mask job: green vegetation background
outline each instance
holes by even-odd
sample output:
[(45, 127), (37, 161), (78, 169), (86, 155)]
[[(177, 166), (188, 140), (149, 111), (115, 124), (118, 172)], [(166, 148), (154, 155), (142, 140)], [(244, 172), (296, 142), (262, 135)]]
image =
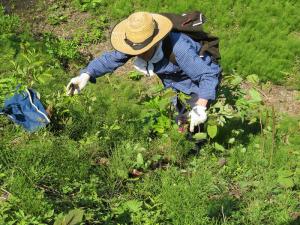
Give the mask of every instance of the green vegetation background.
[[(300, 119), (277, 114), (262, 106), (247, 109), (243, 104), (240, 113), (252, 116), (257, 112), (257, 120), (252, 121), (246, 120), (228, 119), (226, 125), (218, 127), (218, 132), (202, 144), (200, 152), (187, 137), (177, 132), (177, 128), (169, 119), (168, 103), (140, 81), (133, 81), (137, 76), (133, 73), (124, 78), (107, 76), (87, 88), (82, 95), (71, 98), (64, 96), (66, 84), (73, 75), (65, 66), (65, 62), (73, 63), (79, 68), (85, 63), (78, 50), (79, 40), (65, 40), (46, 34), (37, 37), (32, 34), (30, 28), (17, 17), (0, 12), (0, 46), (2, 54), (0, 61), (0, 98), (2, 104), (6, 95), (13, 92), (18, 83), (35, 88), (40, 92), (44, 103), (53, 107), (52, 125), (31, 135), (1, 116), (0, 120), (0, 224), (52, 224), (62, 218), (72, 209), (83, 210), (72, 212), (80, 222), (83, 213), (82, 224), (276, 224), (299, 224), (300, 212), (300, 151)], [(214, 1), (200, 1), (134, 1), (85, 0), (72, 2), (71, 6), (107, 18), (106, 22), (122, 18), (138, 8), (158, 12), (167, 11), (180, 12), (200, 8), (208, 18), (207, 29), (220, 36), (222, 41), (222, 64), (227, 73), (234, 71), (233, 82), (241, 82), (240, 77), (255, 73), (262, 79), (286, 84), (287, 77), (296, 82), (299, 75), (299, 12), (299, 1)], [(224, 88), (222, 92), (236, 94), (242, 92), (233, 85)], [(144, 172), (142, 176), (134, 177), (133, 169)], [(232, 95), (227, 101), (234, 103), (236, 96)], [(60, 23), (61, 18), (51, 17)], [(298, 89), (300, 83), (292, 82)], [(63, 3), (70, 7), (69, 0)], [(235, 102), (234, 107), (242, 106)], [(97, 40), (92, 38), (87, 43)], [(235, 116), (231, 111), (228, 116)], [(261, 102), (258, 95), (256, 101)]]

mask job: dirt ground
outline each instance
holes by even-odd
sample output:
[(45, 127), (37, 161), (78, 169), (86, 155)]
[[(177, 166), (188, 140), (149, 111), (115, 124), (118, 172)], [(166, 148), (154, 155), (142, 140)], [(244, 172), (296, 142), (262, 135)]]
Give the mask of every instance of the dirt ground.
[[(284, 86), (277, 85), (273, 84), (271, 84), (266, 88), (262, 88), (258, 89), (263, 99), (264, 104), (268, 106), (273, 107), (279, 113), (285, 113), (291, 116), (299, 116), (300, 114), (300, 92), (296, 90), (291, 90)], [(242, 86), (245, 90), (251, 88), (251, 85), (247, 83), (243, 83)]]
[[(37, 0), (16, 0), (12, 1), (6, 0), (1, 0), (2, 4), (4, 5), (7, 12), (9, 13), (13, 12), (18, 14), (22, 20), (29, 22), (31, 25), (33, 33), (40, 34), (38, 33), (50, 32), (59, 37), (70, 38), (78, 28), (84, 30), (87, 25), (85, 21), (94, 16), (86, 12), (81, 12), (70, 7), (66, 7), (64, 13), (67, 17), (66, 21), (57, 25), (50, 25), (47, 19), (47, 8), (56, 1), (54, 0), (45, 0), (41, 1)], [(296, 90), (291, 90), (283, 86), (270, 84), (268, 88), (260, 89), (259, 91), (263, 97), (264, 103), (269, 106), (273, 106), (276, 111), (280, 113), (285, 113), (291, 116), (300, 116), (300, 92)], [(81, 52), (85, 55), (89, 55), (92, 57), (98, 57), (103, 52), (113, 49), (109, 41), (95, 44), (91, 44), (81, 49)], [(133, 70), (132, 63), (131, 61), (115, 71), (116, 74), (123, 74)], [(250, 88), (249, 84), (245, 83), (241, 86), (246, 89)], [(106, 33), (106, 39), (109, 40), (109, 30)], [(11, 6), (13, 1), (14, 7)]]

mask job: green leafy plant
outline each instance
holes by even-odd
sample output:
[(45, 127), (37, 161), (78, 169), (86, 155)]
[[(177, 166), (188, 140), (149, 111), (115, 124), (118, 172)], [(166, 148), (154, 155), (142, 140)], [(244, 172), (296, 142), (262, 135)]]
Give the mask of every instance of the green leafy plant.
[(137, 80), (135, 81), (141, 80), (141, 79), (144, 75), (139, 72), (135, 71), (132, 71), (128, 73), (128, 77), (132, 80)]
[(80, 209), (74, 209), (70, 211), (69, 210), (68, 214), (64, 215), (60, 214), (56, 220), (54, 224), (55, 225), (76, 225), (80, 223), (81, 223), (84, 213), (84, 211)]
[(225, 129), (227, 134), (229, 133), (232, 135), (226, 135), (227, 141), (225, 137), (221, 138), (223, 143), (234, 144), (237, 136), (242, 132), (232, 128), (228, 128), (227, 124), (230, 124), (231, 121), (239, 121), (242, 123), (246, 123), (249, 125), (255, 123), (260, 120), (261, 112), (263, 109), (261, 94), (256, 90), (259, 84), (259, 80), (257, 76), (253, 75), (248, 76), (247, 80), (252, 83), (253, 86), (246, 91), (242, 89), (241, 85), (243, 80), (240, 76), (236, 75), (228, 75), (230, 76), (225, 76), (222, 82), (222, 86), (220, 88), (219, 95), (215, 103), (212, 104), (209, 110), (209, 116), (208, 121), (205, 127), (206, 131), (202, 131), (194, 135), (195, 140), (202, 140), (208, 138), (215, 141), (214, 146), (216, 150), (223, 152), (225, 149), (221, 144), (217, 142), (219, 130)]
[(66, 22), (68, 18), (68, 15), (63, 11), (65, 11), (63, 6), (57, 3), (53, 3), (48, 9), (48, 22), (52, 25), (57, 25), (61, 23)]
[[(261, 91), (273, 88), (271, 83), (260, 83), (268, 77), (278, 81), (285, 72), (297, 51), (297, 16), (288, 17), (283, 15), (297, 15), (297, 2), (262, 2), (226, 1), (214, 3), (204, 0), (201, 4), (201, 9), (210, 20), (208, 28), (214, 30), (221, 38), (224, 70), (236, 69), (234, 73), (224, 76), (217, 101), (211, 103), (208, 120), (193, 138), (202, 140), (195, 144), (187, 133), (178, 133), (174, 118), (176, 114), (169, 100), (176, 95), (171, 91), (162, 90), (162, 85), (156, 85), (155, 81), (138, 82), (119, 76), (105, 77), (94, 85), (89, 85), (80, 95), (72, 97), (65, 96), (65, 85), (73, 75), (66, 69), (64, 61), (72, 60), (76, 67), (81, 67), (75, 59), (82, 56), (76, 53), (78, 48), (90, 43), (98, 43), (102, 29), (97, 30), (96, 21), (88, 21), (95, 27), (95, 32), (89, 27), (92, 37), (87, 37), (61, 40), (53, 36), (36, 39), (25, 24), (15, 16), (0, 12), (0, 46), (2, 50), (0, 60), (0, 102), (15, 91), (16, 85), (31, 86), (40, 92), (44, 103), (52, 107), (53, 113), (50, 126), (34, 133), (27, 133), (2, 116), (0, 122), (0, 224), (81, 224), (232, 224), (299, 224), (299, 213), (300, 121), (298, 117), (291, 118), (263, 105), (265, 94)], [(91, 12), (104, 18), (99, 22), (105, 27), (109, 18), (123, 18), (131, 12), (140, 9), (153, 12), (166, 11), (186, 12), (188, 8), (198, 8), (197, 2), (173, 1), (112, 1), (103, 0)], [(178, 94), (181, 101), (186, 102), (189, 96)], [(269, 30), (274, 20), (279, 30)], [(69, 1), (54, 2), (69, 7)], [(211, 17), (216, 8), (222, 14)], [(259, 38), (262, 31), (267, 33), (266, 37)], [(263, 50), (268, 57), (258, 51)], [(266, 65), (266, 58), (270, 59)]]
[(91, 10), (96, 9), (96, 8), (101, 6), (104, 2), (104, 0), (75, 0), (75, 4), (83, 11)]
[(74, 40), (68, 40), (64, 38), (58, 38), (54, 36), (47, 32), (44, 36), (45, 45), (47, 48), (47, 52), (55, 57), (59, 59), (63, 62), (66, 60), (74, 59), (78, 59), (79, 57), (79, 53), (78, 48), (79, 46), (78, 41)]
[(143, 104), (145, 108), (143, 113), (143, 117), (142, 118), (144, 122), (151, 131), (152, 129), (155, 133), (162, 134), (164, 133), (171, 127), (172, 123), (172, 117), (173, 111), (171, 107), (171, 98), (176, 96), (176, 95), (172, 90), (168, 89), (167, 91), (163, 92), (162, 91), (160, 95), (157, 95), (151, 98)]

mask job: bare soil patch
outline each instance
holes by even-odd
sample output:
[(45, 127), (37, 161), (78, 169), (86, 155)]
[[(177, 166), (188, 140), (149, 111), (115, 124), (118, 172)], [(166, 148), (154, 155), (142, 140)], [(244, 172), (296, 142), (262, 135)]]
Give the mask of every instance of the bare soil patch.
[[(277, 85), (273, 84), (269, 84), (267, 88), (262, 88), (258, 89), (263, 99), (264, 104), (268, 105), (266, 106), (274, 107), (275, 111), (279, 113), (285, 113), (291, 116), (300, 116), (300, 92), (296, 90), (292, 90), (284, 86)], [(243, 89), (247, 90), (251, 88), (251, 85), (247, 83), (243, 83), (242, 86)]]

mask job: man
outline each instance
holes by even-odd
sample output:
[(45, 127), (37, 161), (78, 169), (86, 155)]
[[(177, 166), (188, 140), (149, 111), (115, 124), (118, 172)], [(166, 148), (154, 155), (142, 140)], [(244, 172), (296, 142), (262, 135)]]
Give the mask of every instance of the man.
[[(175, 32), (171, 32), (172, 27), (172, 23), (167, 17), (157, 14), (152, 14), (145, 12), (137, 12), (132, 14), (126, 19), (117, 24), (114, 28), (111, 34), (111, 44), (115, 50), (110, 52), (106, 52), (99, 57), (91, 61), (87, 67), (81, 71), (81, 75), (76, 77), (71, 80), (67, 87), (67, 94), (77, 94), (85, 87), (88, 81), (95, 82), (96, 78), (113, 71), (124, 64), (132, 57), (137, 56), (134, 65), (135, 68), (149, 76), (156, 74), (162, 81), (165, 87), (170, 87), (177, 91), (179, 91), (191, 96), (190, 104), (193, 109), (189, 112), (190, 122), (190, 131), (194, 132), (194, 127), (206, 121), (207, 117), (206, 109), (209, 100), (214, 100), (216, 96), (216, 89), (219, 82), (218, 77), (221, 71), (220, 66), (212, 61), (210, 55), (206, 54), (200, 57), (199, 54), (201, 45), (183, 33)], [(167, 36), (172, 46), (172, 51), (175, 56), (176, 64), (172, 63), (164, 54), (162, 46)]]

